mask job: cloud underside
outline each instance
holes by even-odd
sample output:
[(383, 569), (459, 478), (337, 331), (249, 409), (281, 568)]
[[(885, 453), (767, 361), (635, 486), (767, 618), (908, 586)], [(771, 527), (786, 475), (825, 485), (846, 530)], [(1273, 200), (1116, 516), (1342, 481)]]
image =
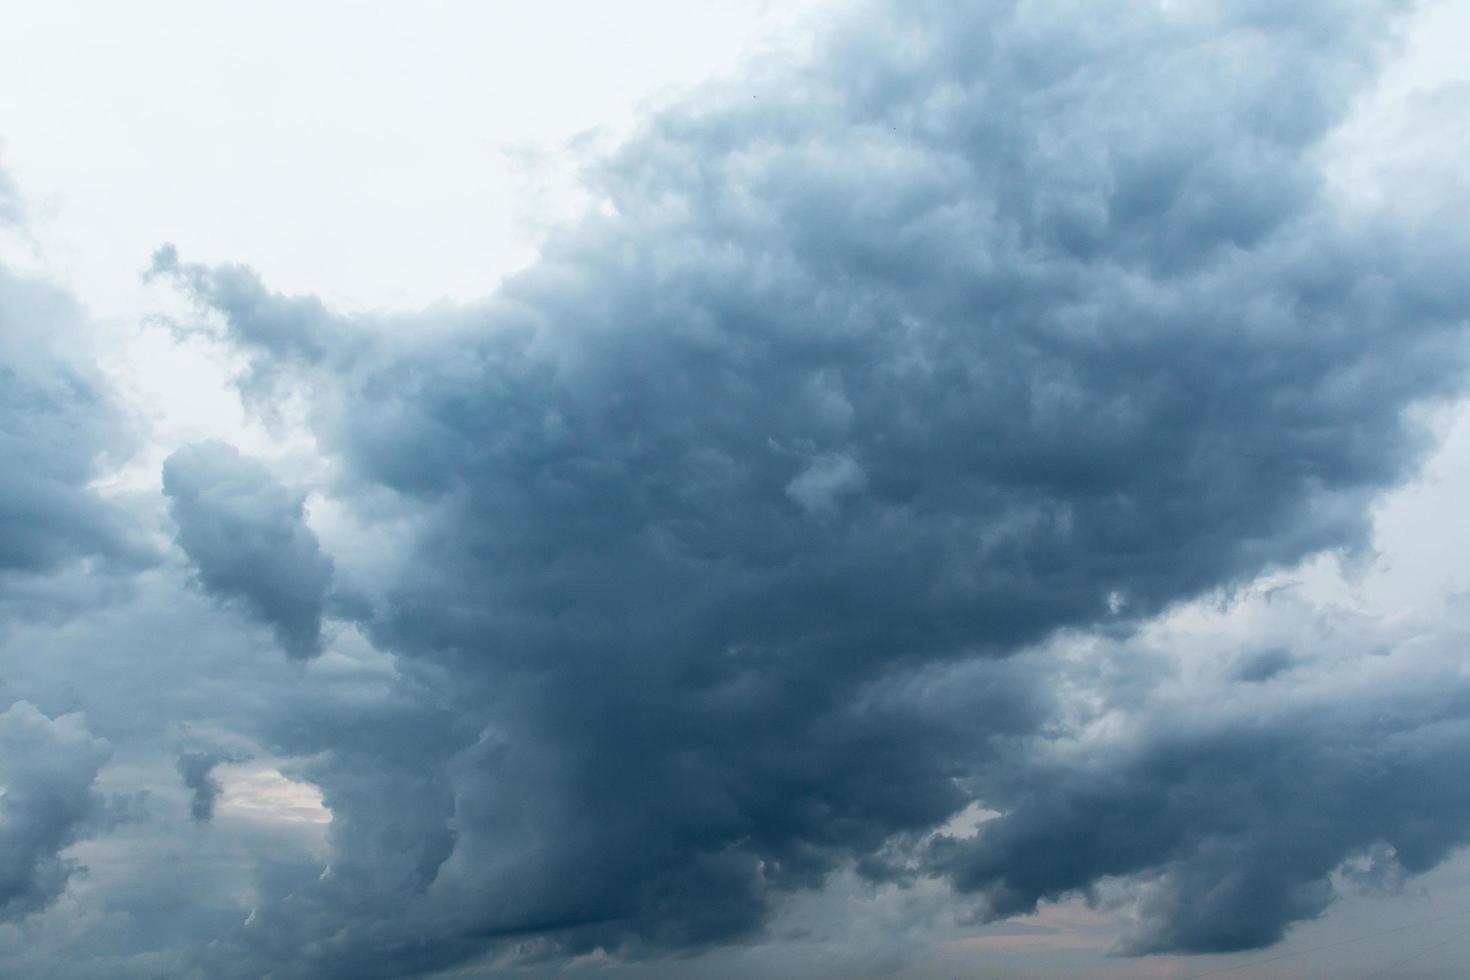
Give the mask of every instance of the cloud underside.
[[(179, 449), (162, 474), (179, 543), (204, 590), (264, 626), (294, 659), (321, 653), (323, 616), (340, 617), (397, 660), (398, 683), (385, 701), (321, 707), (258, 736), (296, 757), (332, 812), (330, 868), (262, 870), (250, 923), (201, 945), (200, 961), (220, 975), (387, 976), (436, 969), (501, 949), (650, 956), (754, 939), (781, 898), (849, 865), (876, 882), (940, 877), (983, 917), (1006, 917), (1122, 879), (1136, 899), (1125, 953), (1225, 951), (1267, 945), (1328, 906), (1342, 862), (1369, 852), (1416, 874), (1466, 840), (1470, 803), (1447, 775), (1464, 769), (1470, 690), (1459, 677), (1296, 704), (1261, 695), (1298, 663), (1279, 649), (1247, 660), (1219, 682), (1239, 708), (1198, 715), (1142, 710), (1126, 739), (1083, 738), (1068, 693), (1086, 682), (1102, 704), (1122, 697), (1111, 676), (1069, 677), (1036, 647), (1063, 634), (1105, 634), (1125, 661), (1132, 631), (1177, 604), (1328, 550), (1366, 547), (1371, 502), (1411, 473), (1430, 445), (1410, 409), (1462, 390), (1466, 346), (1465, 225), (1458, 210), (1423, 219), (1346, 203), (1323, 178), (1323, 142), (1375, 76), (1393, 3), (1123, 5), (1098, 19), (1086, 5), (868, 5), (846, 17), (806, 63), (762, 65), (669, 102), (588, 178), (607, 206), (550, 239), (540, 260), (481, 303), (394, 316), (344, 316), (315, 299), (274, 294), (247, 267), (190, 265), (166, 247), (153, 263), (205, 308), (248, 362), (241, 393), (265, 414), (297, 398), (334, 475), (324, 492), (372, 545), (333, 557), (307, 524), (301, 496), (233, 448), (214, 442)], [(54, 523), (24, 561), (39, 566), (86, 535), (105, 551), (108, 523)], [(178, 759), (201, 822), (213, 811), (212, 757)], [(970, 804), (1001, 813), (965, 839), (931, 833)], [(38, 465), (35, 481), (54, 471), (84, 487), (79, 461)], [(1128, 683), (1152, 684), (1142, 660)]]

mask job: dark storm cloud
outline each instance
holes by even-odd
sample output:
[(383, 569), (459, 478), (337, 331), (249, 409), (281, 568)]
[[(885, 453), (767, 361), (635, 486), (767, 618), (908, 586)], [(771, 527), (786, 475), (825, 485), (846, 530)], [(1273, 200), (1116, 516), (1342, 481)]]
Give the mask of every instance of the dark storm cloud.
[(1350, 856), (1372, 857), (1371, 875), (1422, 874), (1470, 839), (1470, 789), (1454, 775), (1470, 764), (1470, 689), (1455, 670), (1441, 666), (1344, 694), (1310, 695), (1287, 705), (1257, 704), (1248, 713), (1212, 718), (1211, 709), (1158, 721), (1125, 746), (1078, 752), (1052, 762), (1033, 761), (1022, 770), (993, 774), (986, 788), (992, 803), (1007, 810), (967, 842), (940, 837), (934, 845), (935, 860), (961, 890), (982, 894), (993, 917), (1034, 912), (1038, 900), (1086, 891), (1106, 877), (1138, 876), (1135, 930), (1119, 944), (1124, 952), (1227, 951), (1273, 944), (1291, 922), (1320, 915), (1335, 896), (1330, 877)]
[[(428, 969), (469, 955), (492, 938), (533, 937), (547, 949), (645, 954), (735, 940), (760, 929), (773, 896), (932, 829), (975, 799), (1015, 810), (975, 844), (938, 849), (935, 868), (1007, 913), (1110, 875), (1167, 868), (1139, 950), (1257, 945), (1322, 907), (1323, 874), (1374, 834), (1413, 850), (1410, 806), (1343, 823), (1280, 868), (1276, 854), (1381, 785), (1342, 779), (1338, 797), (1283, 796), (1290, 818), (1214, 838), (1182, 829), (1228, 818), (1231, 787), (1286, 778), (1330, 751), (1322, 729), (1296, 747), (1286, 717), (1280, 731), (1169, 736), (1099, 765), (1098, 788), (1027, 754), (1050, 713), (1047, 680), (1001, 658), (1064, 628), (1124, 627), (1181, 600), (1325, 549), (1363, 546), (1371, 498), (1409, 473), (1427, 444), (1404, 410), (1458, 390), (1464, 378), (1467, 244), (1458, 211), (1415, 226), (1341, 205), (1319, 175), (1321, 142), (1371, 75), (1391, 3), (1185, 7), (993, 3), (864, 7), (802, 68), (767, 65), (663, 108), (593, 177), (608, 210), (551, 239), (540, 262), (482, 304), (383, 324), (269, 292), (248, 269), (189, 265), (166, 249), (155, 264), (215, 312), (251, 359), (251, 394), (297, 384), (340, 474), (332, 492), (361, 519), (409, 529), (403, 547), (378, 557), (365, 632), (400, 659), (407, 710), (391, 751), (360, 756), (345, 718), (309, 730), (345, 755), (312, 771), (334, 813), (332, 873), (274, 876), (256, 924), (219, 950), (314, 976)], [(281, 589), (304, 563), (263, 548), (231, 586), (271, 622), (318, 622), (325, 572)], [(187, 512), (174, 489), (184, 543), (204, 573), (237, 562), (230, 539), (191, 544)], [(1245, 881), (1208, 924), (1177, 908), (1235, 876)], [(269, 526), (299, 527), (299, 504), (270, 508)], [(1465, 803), (1448, 791), (1422, 801), (1452, 819)], [(1083, 828), (1079, 862), (1048, 872)], [(1357, 723), (1344, 729), (1364, 751), (1378, 731)]]
[(239, 454), (232, 446), (216, 442), (190, 445), (176, 451), (163, 465), (163, 488), (178, 526), (178, 542), (194, 563), (204, 589), (221, 599), (238, 602), (256, 619), (271, 627), (280, 645), (293, 657), (306, 658), (320, 654), (323, 604), (332, 575), (332, 565), (304, 518), (304, 497), (280, 484), (259, 462)]
[(104, 811), (104, 800), (95, 787), (97, 772), (109, 754), (106, 745), (91, 737), (79, 715), (67, 715), (51, 719), (29, 703), (19, 700), (0, 713), (0, 875), (0, 921), (19, 919), (41, 910), (59, 895), (78, 866), (62, 854)]

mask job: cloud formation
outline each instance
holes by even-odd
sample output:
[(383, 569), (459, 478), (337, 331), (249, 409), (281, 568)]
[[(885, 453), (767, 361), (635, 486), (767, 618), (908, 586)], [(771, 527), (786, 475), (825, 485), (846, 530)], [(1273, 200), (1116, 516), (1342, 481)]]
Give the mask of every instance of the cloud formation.
[(224, 789), (214, 774), (215, 768), (223, 763), (237, 761), (233, 755), (215, 750), (181, 751), (176, 761), (176, 768), (185, 785), (191, 791), (190, 810), (191, 819), (200, 822), (209, 822), (213, 817), (215, 804)]
[(1133, 878), (1133, 927), (1118, 946), (1124, 953), (1222, 952), (1266, 946), (1280, 940), (1289, 924), (1321, 915), (1336, 897), (1331, 877), (1351, 857), (1371, 858), (1379, 877), (1424, 873), (1470, 839), (1470, 799), (1459, 781), (1443, 777), (1470, 762), (1465, 739), (1470, 727), (1470, 687), (1443, 663), (1424, 668), (1410, 661), (1413, 681), (1397, 681), (1378, 670), (1380, 687), (1343, 692), (1301, 691), (1293, 704), (1263, 695), (1248, 710), (1212, 711), (1206, 706), (1151, 719), (1126, 741), (1040, 753), (1024, 771), (988, 782), (989, 800), (1006, 811), (967, 842), (939, 838), (932, 857), (962, 891), (982, 894), (989, 918), (1032, 913), (1040, 900), (1087, 892), (1108, 879)]
[(13, 612), (35, 604), (27, 582), (84, 558), (125, 571), (146, 561), (146, 551), (131, 537), (122, 516), (91, 486), (109, 456), (115, 462), (125, 456), (132, 438), (122, 409), (85, 356), (87, 328), (75, 300), (60, 288), (0, 265), (0, 454), (6, 462), (0, 469), (0, 598)]
[(59, 896), (78, 865), (61, 852), (79, 839), (104, 812), (104, 800), (95, 785), (98, 772), (110, 753), (106, 744), (90, 736), (82, 716), (72, 714), (49, 718), (28, 702), (18, 700), (0, 714), (0, 883), (0, 921), (21, 919), (43, 908)]
[[(1008, 657), (1063, 630), (1126, 631), (1174, 604), (1327, 550), (1364, 547), (1371, 500), (1409, 474), (1430, 443), (1408, 410), (1462, 390), (1470, 293), (1457, 271), (1470, 255), (1459, 211), (1413, 219), (1348, 205), (1321, 177), (1321, 144), (1373, 76), (1396, 3), (1121, 5), (1102, 20), (1076, 5), (993, 2), (965, 7), (869, 4), (838, 27), (810, 63), (762, 65), (665, 106), (591, 178), (607, 207), (549, 241), (541, 261), (480, 304), (394, 318), (341, 316), (313, 298), (275, 295), (248, 268), (189, 265), (165, 248), (154, 263), (214, 314), (252, 364), (242, 386), (258, 404), (297, 391), (337, 472), (331, 495), (366, 527), (392, 525), (400, 544), (343, 574), (370, 580), (359, 625), (405, 672), (397, 741), (364, 754), (350, 725), (315, 733), (339, 755), (311, 772), (334, 813), (332, 873), (271, 882), (271, 901), (237, 947), (273, 961), (323, 935), (296, 968), (313, 976), (431, 969), (511, 938), (572, 954), (601, 948), (632, 957), (735, 941), (758, 932), (775, 898), (852, 861), (881, 877), (885, 854), (977, 802), (1007, 813), (969, 844), (938, 844), (920, 873), (942, 874), (1001, 916), (1122, 874), (1155, 873), (1133, 952), (1260, 946), (1325, 905), (1330, 870), (1374, 840), (1391, 840), (1413, 871), (1444, 856), (1465, 801), (1413, 798), (1360, 819), (1335, 811), (1398, 786), (1337, 767), (1329, 731), (1349, 734), (1349, 757), (1389, 735), (1407, 764), (1433, 734), (1282, 714), (1262, 730), (1168, 728), (1086, 766), (1057, 764), (1041, 735), (1057, 722), (1053, 680)], [(1262, 819), (1231, 807), (1317, 766), (1341, 773), (1336, 795), (1281, 797), (1295, 819)], [(250, 601), (264, 621), (317, 623), (326, 573)], [(202, 572), (235, 551), (190, 542)], [(1416, 850), (1419, 804), (1445, 815)], [(267, 557), (272, 579), (304, 563)], [(248, 597), (264, 586), (209, 586)]]
[(178, 542), (198, 569), (200, 581), (208, 592), (224, 600), (237, 602), (254, 618), (271, 627), (282, 648), (292, 657), (307, 658), (320, 654), (323, 604), (332, 576), (332, 565), (304, 518), (304, 496), (286, 489), (257, 461), (240, 455), (231, 445), (217, 442), (184, 446), (169, 457), (163, 466), (163, 489), (178, 527)]
[[(846, 10), (808, 57), (772, 57), (662, 103), (587, 179), (599, 206), (550, 238), (539, 261), (480, 302), (397, 314), (343, 314), (316, 297), (278, 294), (247, 266), (193, 264), (165, 245), (152, 262), (243, 361), (243, 400), (279, 430), (301, 417), (320, 453), (311, 515), (283, 463), (214, 441), (159, 447), (161, 487), (110, 491), (138, 426), (78, 343), (84, 315), (62, 289), (0, 267), (0, 646), (9, 706), (0, 722), (0, 972), (66, 976), (379, 977), (607, 963), (696, 975), (721, 954), (732, 975), (792, 975), (782, 949), (810, 922), (826, 929), (867, 891), (874, 923), (835, 973), (904, 963), (937, 908), (974, 928), (1079, 897), (1127, 922), (1118, 953), (1206, 953), (1268, 946), (1329, 907), (1345, 885), (1394, 888), (1470, 841), (1463, 603), (1427, 625), (1302, 606), (1273, 575), (1325, 552), (1364, 558), (1376, 500), (1413, 474), (1433, 442), (1419, 410), (1465, 391), (1470, 294), (1465, 189), (1420, 182), (1431, 209), (1350, 197), (1327, 177), (1328, 142), (1389, 55), (1398, 3), (1118, 3), (870, 3)], [(1284, 617), (1238, 638), (1211, 605)], [(116, 828), (98, 785), (145, 787)], [(222, 813), (219, 763), (258, 759)], [(154, 562), (141, 540), (172, 535), (189, 562)], [(285, 656), (262, 656), (252, 639), (267, 629)], [(0, 174), (0, 221), (20, 210)]]

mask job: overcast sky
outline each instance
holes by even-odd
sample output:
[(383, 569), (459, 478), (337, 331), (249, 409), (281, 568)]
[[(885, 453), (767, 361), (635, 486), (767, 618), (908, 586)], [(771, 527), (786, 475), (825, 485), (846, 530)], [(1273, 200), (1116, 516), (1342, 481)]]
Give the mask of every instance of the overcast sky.
[(0, 974), (19, 977), (1463, 977), (1470, 967), (1470, 426), (1469, 5), (1462, 0), (828, 2), (258, 3), (147, 2), (10, 4), (0, 60)]

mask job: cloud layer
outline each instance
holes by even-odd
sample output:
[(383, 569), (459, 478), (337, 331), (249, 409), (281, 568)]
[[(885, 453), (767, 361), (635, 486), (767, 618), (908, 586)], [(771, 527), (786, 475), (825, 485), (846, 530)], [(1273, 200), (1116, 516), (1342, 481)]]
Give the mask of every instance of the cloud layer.
[[(943, 891), (962, 918), (993, 922), (1079, 896), (1128, 920), (1121, 953), (1205, 953), (1267, 946), (1328, 907), (1347, 866), (1380, 883), (1431, 870), (1470, 837), (1470, 801), (1458, 787), (1470, 714), (1457, 619), (1434, 641), (1342, 625), (1309, 642), (1297, 619), (1266, 641), (1204, 655), (1208, 632), (1176, 629), (1181, 609), (1253, 595), (1254, 582), (1325, 552), (1365, 559), (1375, 501), (1413, 474), (1433, 443), (1420, 410), (1465, 391), (1470, 246), (1463, 199), (1412, 212), (1351, 200), (1326, 178), (1327, 143), (1389, 55), (1398, 2), (1262, 4), (1032, 3), (871, 3), (846, 12), (808, 58), (773, 57), (651, 109), (631, 139), (587, 172), (600, 206), (548, 240), (540, 260), (479, 303), (396, 314), (340, 314), (315, 297), (279, 295), (247, 266), (193, 264), (165, 245), (150, 270), (195, 302), (199, 324), (241, 357), (244, 402), (278, 430), (300, 418), (318, 458), (312, 509), (281, 463), (216, 440), (172, 446), (147, 504), (106, 495), (97, 482), (136, 436), (85, 355), (56, 343), (82, 316), (60, 290), (0, 271), (0, 411), (8, 463), (0, 470), (0, 601), (20, 611), (0, 633), (27, 697), (0, 715), (5, 821), (0, 828), (0, 916), (67, 935), (45, 908), (65, 892), (77, 843), (101, 826), (98, 777), (117, 739), (130, 775), (169, 805), (139, 802), (126, 830), (162, 853), (181, 839), (230, 867), (183, 883), (160, 862), (132, 892), (99, 886), (89, 975), (384, 977), (606, 957), (636, 960), (756, 943), (793, 899), (831, 886)], [(314, 786), (332, 817), (322, 840), (280, 825), (258, 839), (221, 833), (222, 762), (251, 756), (283, 794)], [(90, 593), (38, 588), (62, 574), (126, 579), (137, 595), (77, 611)], [(105, 682), (54, 674), (45, 659), (94, 667)], [(150, 534), (173, 536), (172, 562), (138, 544)]]

